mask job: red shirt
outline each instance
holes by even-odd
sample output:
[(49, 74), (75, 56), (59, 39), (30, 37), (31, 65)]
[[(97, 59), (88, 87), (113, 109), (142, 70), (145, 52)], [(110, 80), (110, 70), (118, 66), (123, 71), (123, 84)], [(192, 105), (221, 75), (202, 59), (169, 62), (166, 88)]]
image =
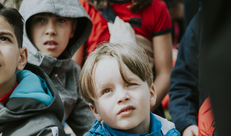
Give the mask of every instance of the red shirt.
[(16, 82), (16, 86), (9, 92), (4, 96), (1, 98), (0, 97), (0, 102), (1, 102), (5, 105), (7, 101), (8, 101), (10, 96), (17, 86), (18, 84)]
[[(171, 21), (169, 13), (166, 5), (164, 1), (160, 0), (153, 0), (153, 2), (143, 10), (137, 14), (133, 14), (129, 8), (127, 8), (131, 3), (131, 2), (120, 4), (112, 4), (111, 6), (116, 15), (120, 17), (123, 21), (128, 22), (129, 22), (135, 31), (136, 34), (143, 36), (150, 40), (152, 43), (152, 38), (155, 36), (165, 34), (171, 32)], [(92, 6), (84, 0), (79, 0), (79, 1), (83, 6), (90, 17), (92, 21), (93, 25), (92, 31), (85, 45), (87, 46), (87, 55), (94, 50), (97, 44), (101, 42), (108, 41), (109, 41), (110, 35), (108, 28), (107, 21), (107, 20), (103, 18), (99, 11), (95, 10), (93, 6)]]

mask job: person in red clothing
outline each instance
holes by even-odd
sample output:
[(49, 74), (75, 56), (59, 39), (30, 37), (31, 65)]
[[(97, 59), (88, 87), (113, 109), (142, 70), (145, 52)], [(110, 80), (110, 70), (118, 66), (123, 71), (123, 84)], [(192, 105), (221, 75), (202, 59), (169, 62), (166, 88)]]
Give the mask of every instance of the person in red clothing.
[(145, 50), (149, 56), (150, 66), (154, 71), (155, 78), (154, 83), (156, 87), (157, 93), (157, 103), (155, 106), (151, 107), (151, 111), (155, 111), (161, 103), (161, 101), (167, 93), (170, 86), (170, 76), (172, 69), (172, 51), (171, 28), (171, 21), (167, 7), (164, 1), (160, 0), (110, 0), (105, 0), (97, 1), (102, 3), (100, 3), (83, 0), (79, 0), (82, 5), (85, 9), (88, 14), (91, 18), (93, 25), (92, 31), (88, 39), (84, 45), (80, 47), (78, 51), (75, 54), (72, 59), (76, 61), (80, 65), (84, 64), (85, 57), (89, 55), (96, 47), (98, 43), (104, 42), (108, 42), (110, 38), (107, 21), (101, 14), (97, 9), (101, 9), (106, 8), (109, 4), (117, 16), (121, 18), (125, 22), (130, 23), (135, 32), (137, 44), (141, 45)]

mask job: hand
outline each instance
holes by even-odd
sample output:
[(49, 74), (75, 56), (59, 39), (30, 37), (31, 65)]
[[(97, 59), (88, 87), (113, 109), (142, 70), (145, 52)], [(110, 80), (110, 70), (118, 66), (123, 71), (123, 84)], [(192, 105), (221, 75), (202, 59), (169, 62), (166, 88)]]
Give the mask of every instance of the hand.
[(190, 125), (192, 126), (188, 126), (183, 132), (183, 135), (181, 136), (198, 136), (198, 126), (194, 125)]

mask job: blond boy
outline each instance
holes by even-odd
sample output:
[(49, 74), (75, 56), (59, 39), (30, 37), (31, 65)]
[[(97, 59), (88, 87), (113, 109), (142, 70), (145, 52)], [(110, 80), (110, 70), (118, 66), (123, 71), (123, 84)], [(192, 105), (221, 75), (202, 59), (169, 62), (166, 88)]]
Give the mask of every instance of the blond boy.
[(93, 126), (86, 135), (117, 135), (121, 136), (126, 135), (132, 136), (136, 134), (143, 135), (164, 135), (168, 136), (173, 135), (180, 135), (178, 131), (174, 128), (174, 124), (150, 112), (150, 106), (154, 105), (156, 101), (156, 97), (155, 88), (153, 82), (152, 72), (148, 65), (148, 59), (146, 54), (142, 48), (138, 45), (129, 43), (121, 45), (122, 44), (115, 44), (107, 43), (98, 48), (90, 55), (85, 64), (80, 75), (79, 86), (80, 84), (80, 92), (85, 100), (88, 102), (91, 109), (97, 120)]

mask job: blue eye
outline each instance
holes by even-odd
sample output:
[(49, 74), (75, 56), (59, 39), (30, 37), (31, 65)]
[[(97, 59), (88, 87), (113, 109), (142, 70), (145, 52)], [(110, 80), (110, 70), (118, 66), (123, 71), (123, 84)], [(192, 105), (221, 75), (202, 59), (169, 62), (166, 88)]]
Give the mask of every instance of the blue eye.
[(10, 41), (10, 39), (6, 37), (0, 37), (0, 41)]
[(66, 20), (62, 18), (61, 18), (57, 20), (57, 22), (62, 23), (66, 22)]
[(38, 18), (37, 19), (36, 17), (35, 22), (45, 22), (45, 19), (40, 17)]
[(107, 89), (103, 91), (103, 95), (104, 94), (111, 92), (111, 90)]

